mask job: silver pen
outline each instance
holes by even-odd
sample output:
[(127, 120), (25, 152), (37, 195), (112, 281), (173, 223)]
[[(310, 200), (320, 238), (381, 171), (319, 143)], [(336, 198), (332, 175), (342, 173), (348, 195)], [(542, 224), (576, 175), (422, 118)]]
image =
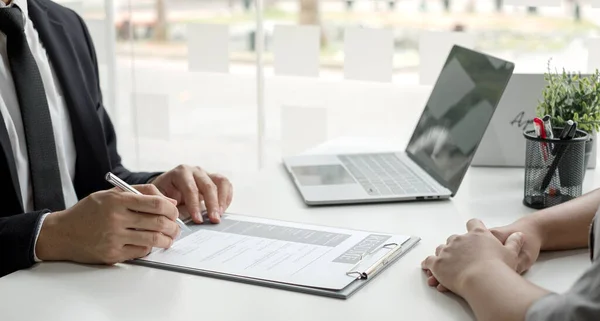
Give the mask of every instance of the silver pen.
[[(106, 174), (105, 179), (114, 186), (119, 188), (126, 192), (130, 192), (135, 194), (138, 195), (144, 195), (130, 185), (125, 182), (115, 175), (110, 172)], [(179, 218), (177, 218), (177, 222), (180, 226), (182, 230), (190, 231), (190, 228)]]

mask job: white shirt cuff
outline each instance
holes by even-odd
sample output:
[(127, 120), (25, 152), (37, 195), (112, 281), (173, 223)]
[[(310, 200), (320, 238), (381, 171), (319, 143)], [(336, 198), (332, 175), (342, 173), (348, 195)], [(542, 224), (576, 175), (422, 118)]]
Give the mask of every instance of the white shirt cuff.
[(42, 226), (45, 219), (50, 213), (47, 213), (42, 215), (37, 226), (35, 237), (34, 246), (33, 250), (34, 258), (35, 262), (43, 262), (37, 257), (36, 252), (36, 247), (38, 238), (41, 231)]

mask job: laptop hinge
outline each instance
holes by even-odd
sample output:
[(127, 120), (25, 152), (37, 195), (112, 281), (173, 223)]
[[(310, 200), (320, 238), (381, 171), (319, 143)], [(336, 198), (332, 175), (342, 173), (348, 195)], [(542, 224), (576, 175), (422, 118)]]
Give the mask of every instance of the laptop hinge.
[(419, 167), (424, 171), (434, 180), (440, 185), (445, 188), (451, 192), (451, 196), (453, 196), (457, 193), (451, 189), (449, 187), (446, 181), (441, 178), (438, 174), (431, 170), (426, 166), (418, 161), (418, 159), (413, 155), (410, 152), (406, 151), (405, 153), (410, 159), (412, 161)]

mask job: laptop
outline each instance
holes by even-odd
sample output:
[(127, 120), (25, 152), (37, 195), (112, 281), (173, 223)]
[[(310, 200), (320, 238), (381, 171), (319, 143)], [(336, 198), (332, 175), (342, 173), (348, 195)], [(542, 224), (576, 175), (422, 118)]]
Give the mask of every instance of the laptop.
[(450, 52), (408, 145), (404, 152), (330, 155), (303, 155), (284, 158), (283, 163), (307, 205), (319, 205), (447, 199), (456, 194), (514, 70), (514, 64), (510, 62), (455, 45)]

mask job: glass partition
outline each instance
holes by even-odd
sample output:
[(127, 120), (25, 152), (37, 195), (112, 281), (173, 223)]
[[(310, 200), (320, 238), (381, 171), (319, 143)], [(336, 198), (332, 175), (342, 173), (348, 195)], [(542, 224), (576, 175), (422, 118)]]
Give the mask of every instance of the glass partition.
[(105, 104), (117, 128), (121, 153), (127, 166), (142, 170), (163, 170), (181, 163), (195, 164), (233, 176), (256, 171), (263, 165), (279, 162), (282, 156), (299, 153), (319, 143), (341, 136), (365, 136), (388, 137), (393, 140), (413, 130), (400, 125), (398, 119), (415, 120), (451, 46), (459, 44), (515, 61), (518, 73), (543, 73), (548, 67), (586, 72), (600, 66), (600, 18), (600, 4), (596, 0), (532, 1), (538, 7), (528, 6), (527, 1), (493, 0), (136, 0), (103, 0), (71, 1), (57, 0), (83, 16), (94, 39), (100, 67)]

